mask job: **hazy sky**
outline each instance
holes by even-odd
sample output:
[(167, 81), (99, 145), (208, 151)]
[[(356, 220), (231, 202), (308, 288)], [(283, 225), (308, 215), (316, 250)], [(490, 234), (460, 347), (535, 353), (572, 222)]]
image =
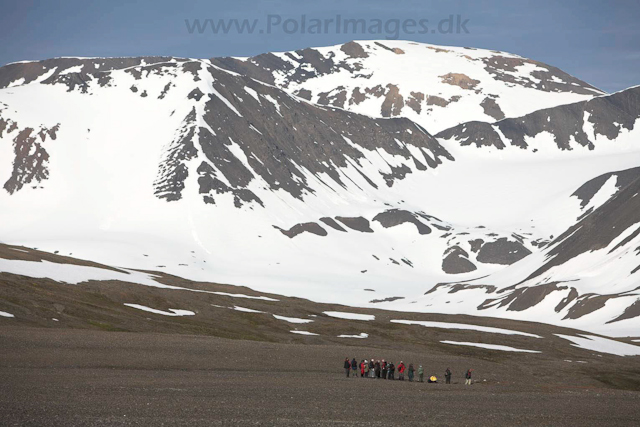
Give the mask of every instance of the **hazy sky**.
[[(205, 58), (216, 56), (248, 56), (270, 51), (279, 51), (342, 43), (354, 39), (382, 39), (395, 36), (396, 22), (428, 20), (428, 32), (421, 34), (408, 23), (407, 32), (397, 31), (398, 38), (443, 45), (467, 46), (503, 50), (551, 64), (606, 91), (614, 91), (640, 84), (640, 1), (525, 1), (521, 0), (485, 1), (343, 0), (339, 1), (273, 0), (246, 0), (224, 1), (213, 0), (153, 1), (58, 1), (0, 0), (0, 64), (23, 60), (42, 59), (59, 56), (119, 56), (164, 55)], [(332, 25), (320, 33), (301, 32), (303, 15), (307, 26), (315, 19), (364, 19), (368, 27), (382, 19), (382, 32), (338, 33)], [(197, 29), (190, 33), (184, 20), (192, 26), (196, 18), (203, 25), (205, 20), (234, 19), (256, 22), (253, 34), (240, 34), (234, 29), (226, 34), (212, 32), (210, 22), (201, 34)], [(460, 34), (433, 32), (440, 20), (445, 20), (451, 15), (467, 21), (467, 34), (461, 26)], [(282, 23), (290, 19), (286, 32)], [(266, 30), (270, 18), (272, 31)], [(446, 21), (441, 28), (447, 31)]]

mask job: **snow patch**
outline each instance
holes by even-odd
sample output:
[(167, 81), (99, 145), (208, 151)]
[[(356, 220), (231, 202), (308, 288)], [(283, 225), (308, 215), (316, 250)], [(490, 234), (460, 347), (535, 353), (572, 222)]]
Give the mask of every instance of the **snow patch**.
[(282, 320), (290, 323), (297, 324), (301, 324), (312, 323), (313, 321), (314, 320), (289, 317), (281, 316), (273, 314), (273, 317), (279, 320)]
[(144, 311), (167, 316), (179, 317), (180, 316), (190, 316), (195, 315), (195, 312), (187, 310), (175, 309), (169, 309), (169, 311), (164, 311), (147, 307), (142, 305), (136, 304), (125, 303), (124, 305), (128, 307), (135, 308)]
[(218, 295), (231, 297), (236, 298), (242, 298), (258, 300), (269, 301), (276, 302), (280, 300), (263, 296), (251, 296), (243, 294), (235, 294), (223, 292), (212, 291), (210, 293)]
[(369, 335), (366, 333), (361, 333), (358, 335), (340, 335), (336, 337), (341, 338), (352, 338), (363, 339), (368, 338)]
[(251, 313), (265, 313), (262, 311), (260, 311), (243, 307), (238, 306), (234, 306), (233, 309), (234, 310), (242, 312)]
[(570, 335), (554, 334), (559, 337), (571, 341), (573, 346), (587, 350), (590, 350), (602, 353), (612, 354), (620, 356), (636, 356), (640, 355), (640, 346), (637, 346), (605, 338), (592, 335), (568, 336)]
[(375, 319), (375, 315), (370, 315), (353, 313), (333, 311), (326, 311), (322, 313), (331, 317), (350, 320), (356, 320), (369, 321)]
[(19, 78), (19, 79), (12, 81), (9, 85), (8, 83), (7, 88), (19, 86), (25, 83), (25, 78)]
[(84, 66), (84, 64), (80, 64), (82, 65), (73, 66), (60, 72), (59, 75), (65, 75), (73, 73), (77, 73), (81, 72), (81, 71)]
[(257, 92), (253, 89), (249, 87), (245, 86), (244, 89), (245, 91), (260, 103), (261, 103)]
[(536, 338), (541, 338), (543, 337), (535, 334), (522, 332), (499, 328), (481, 326), (468, 324), (452, 323), (445, 322), (425, 321), (397, 320), (392, 320), (389, 322), (410, 325), (420, 325), (426, 327), (448, 329), (474, 330), (476, 331), (494, 333), (512, 335), (518, 335)]
[(502, 345), (486, 344), (482, 343), (462, 342), (450, 341), (444, 340), (446, 341), (439, 341), (442, 343), (454, 345), (470, 346), (475, 347), (494, 350), (515, 352), (532, 353), (542, 353), (539, 351), (530, 350), (524, 349), (520, 349), (512, 347)]
[(320, 334), (313, 333), (306, 331), (291, 330), (290, 332), (295, 334), (311, 336), (317, 336)]

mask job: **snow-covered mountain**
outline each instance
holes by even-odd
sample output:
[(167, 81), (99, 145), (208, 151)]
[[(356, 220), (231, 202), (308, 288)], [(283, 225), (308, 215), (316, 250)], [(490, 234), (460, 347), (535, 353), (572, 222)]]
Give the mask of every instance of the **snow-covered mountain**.
[[(579, 221), (538, 251), (518, 262), (492, 275), (461, 282), (438, 284), (418, 299), (418, 303), (430, 306), (448, 301), (477, 310), (491, 316), (516, 318), (530, 320), (535, 318), (572, 327), (612, 332), (623, 336), (636, 334), (640, 312), (640, 279), (637, 273), (640, 269), (640, 220), (639, 215), (640, 167), (603, 175), (588, 182), (573, 194), (581, 200), (581, 206), (588, 207)], [(483, 300), (482, 304), (475, 306), (478, 300)]]
[(434, 133), (462, 123), (475, 120), (489, 122), (508, 117), (517, 117), (536, 110), (586, 99), (603, 94), (600, 90), (552, 66), (510, 53), (471, 48), (447, 47), (396, 40), (378, 41), (354, 41), (341, 45), (277, 53), (269, 53), (247, 58), (213, 58), (215, 64), (277, 86), (288, 92), (322, 105), (330, 105), (376, 117), (407, 117)]
[[(0, 240), (123, 267), (160, 271), (191, 279), (245, 285), (260, 290), (330, 302), (406, 310), (512, 317), (563, 324), (611, 334), (625, 334), (638, 324), (639, 250), (637, 197), (639, 87), (607, 95), (553, 67), (505, 53), (391, 41), (372, 41), (244, 59), (126, 58), (63, 58), (6, 65), (0, 71)], [(495, 122), (484, 101), (491, 98), (507, 118)], [(29, 274), (29, 268), (3, 261), (0, 270)], [(351, 104), (356, 88), (372, 95), (378, 85), (387, 89)], [(429, 103), (429, 97), (456, 98), (444, 106)], [(420, 92), (424, 97), (416, 105), (407, 94)]]

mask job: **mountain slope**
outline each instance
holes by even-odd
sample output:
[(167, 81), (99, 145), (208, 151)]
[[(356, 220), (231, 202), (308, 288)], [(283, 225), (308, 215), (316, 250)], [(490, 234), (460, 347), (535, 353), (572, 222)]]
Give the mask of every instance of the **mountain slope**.
[(516, 117), (539, 109), (587, 99), (604, 93), (600, 90), (554, 67), (509, 53), (470, 48), (448, 47), (396, 40), (354, 41), (341, 45), (277, 53), (269, 53), (248, 58), (212, 58), (215, 64), (277, 86), (291, 93), (322, 105), (330, 105), (377, 117), (407, 117), (434, 133), (464, 122), (475, 120), (490, 122), (507, 117)]
[[(462, 145), (491, 146), (500, 149), (510, 146), (537, 151), (535, 144), (537, 138), (551, 136), (559, 149), (564, 150), (585, 149), (602, 151), (612, 147), (606, 141), (614, 141), (620, 136), (633, 130), (640, 113), (640, 87), (635, 87), (606, 96), (597, 97), (590, 100), (536, 111), (521, 117), (505, 119), (492, 124), (481, 122), (466, 123), (438, 133), (436, 137), (446, 140), (454, 139)], [(615, 147), (616, 152), (625, 147)], [(636, 148), (635, 144), (630, 147)]]
[(600, 182), (602, 186), (613, 177), (620, 179), (620, 186), (609, 199), (593, 210), (588, 210), (582, 219), (539, 251), (523, 260), (489, 276), (461, 282), (436, 285), (418, 300), (418, 304), (436, 305), (447, 312), (445, 301), (454, 300), (460, 304), (452, 312), (466, 312), (470, 309), (491, 316), (531, 319), (544, 314), (546, 322), (575, 327), (585, 327), (622, 336), (632, 335), (637, 328), (640, 317), (640, 208), (640, 167), (630, 170), (604, 175), (584, 185), (575, 193), (584, 194)]
[[(433, 135), (402, 112), (382, 118), (305, 100), (283, 80), (273, 85), (250, 76), (274, 71), (267, 63), (221, 59), (147, 58), (64, 58), (0, 67), (0, 200), (0, 238), (4, 243), (18, 244), (116, 266), (162, 272), (189, 279), (249, 286), (258, 290), (328, 302), (403, 310), (482, 314), (576, 325), (582, 329), (620, 334), (639, 322), (635, 307), (634, 196), (638, 163), (638, 88), (594, 98), (595, 90), (576, 82), (555, 85), (526, 83), (526, 76), (545, 76), (538, 68), (514, 81), (481, 79), (474, 91), (454, 86), (469, 93), (464, 102), (480, 106), (487, 87), (504, 84), (504, 100), (524, 89), (531, 109), (542, 99), (552, 105), (571, 95), (587, 100), (550, 108), (492, 123), (470, 122)], [(413, 48), (487, 67), (487, 51), (459, 59), (460, 48), (442, 52), (416, 44), (394, 53), (374, 43), (361, 49), (372, 54), (363, 58), (354, 44), (345, 45), (351, 59), (373, 59), (379, 54), (416, 58)], [(296, 74), (301, 83), (313, 81), (312, 74), (352, 83), (337, 59), (324, 73)], [(322, 62), (316, 50), (298, 54)], [(594, 298), (603, 304), (585, 302)]]
[[(0, 197), (4, 207), (1, 233), (5, 241), (22, 241), (43, 248), (138, 268), (164, 268), (175, 273), (204, 278), (211, 274), (225, 281), (247, 280), (268, 286), (288, 280), (317, 282), (316, 295), (324, 295), (326, 274), (335, 275), (337, 284), (356, 276), (351, 292), (372, 300), (364, 290), (372, 272), (381, 284), (396, 276), (398, 267), (412, 272), (402, 281), (415, 281), (431, 269), (444, 278), (443, 258), (450, 247), (467, 248), (476, 269), (492, 271), (505, 265), (490, 253), (484, 262), (476, 262), (469, 240), (510, 240), (527, 254), (526, 242), (516, 243), (508, 231), (478, 229), (470, 233), (471, 225), (451, 225), (418, 209), (409, 197), (421, 180), (413, 180), (455, 160), (427, 131), (405, 118), (375, 119), (332, 107), (316, 106), (276, 88), (198, 60), (140, 58), (135, 60), (68, 59), (48, 61), (39, 70), (50, 79), (34, 76), (29, 82), (5, 88), (2, 93), (3, 151), (0, 174), (7, 187)], [(23, 66), (25, 74), (37, 67), (32, 63), (11, 65), (12, 79)], [(429, 240), (415, 243), (415, 235), (432, 234)], [(251, 274), (242, 274), (248, 264), (253, 265)], [(309, 239), (324, 238), (321, 244)], [(37, 97), (37, 109), (30, 101)], [(358, 260), (349, 259), (358, 252)]]
[[(247, 77), (221, 70), (205, 61), (170, 60), (149, 64), (145, 58), (137, 60), (141, 65), (101, 71), (101, 61), (69, 60), (42, 65), (52, 67), (46, 74), (55, 71), (49, 79), (36, 78), (31, 84), (66, 86), (70, 92), (99, 97), (104, 93), (116, 92), (120, 97), (127, 88), (136, 96), (157, 98), (147, 103), (173, 108), (170, 116), (183, 118), (173, 140), (167, 145), (158, 178), (154, 184), (158, 197), (173, 200), (179, 200), (188, 174), (187, 163), (201, 156), (197, 169), (201, 193), (233, 193), (238, 205), (240, 199), (260, 201), (245, 188), (255, 177), (273, 191), (283, 190), (299, 199), (303, 193), (314, 192), (308, 181), (311, 177), (325, 176), (339, 186), (345, 186), (345, 176), (339, 171), (351, 164), (359, 170), (367, 154), (382, 149), (390, 156), (405, 159), (402, 167), (396, 168), (391, 164), (383, 166), (386, 160), (376, 155), (381, 163), (378, 172), (388, 187), (414, 170), (421, 171), (436, 167), (445, 158), (452, 159), (439, 143), (422, 129), (406, 119), (378, 120), (332, 108), (319, 107), (292, 97), (274, 87), (265, 85)], [(25, 126), (8, 111), (4, 111), (0, 131), (7, 127), (7, 137), (12, 138), (15, 145), (14, 172), (4, 185), (10, 194), (33, 181), (42, 182), (47, 178), (48, 155), (44, 147), (49, 139), (54, 141), (60, 126), (39, 129), (40, 143), (32, 135), (36, 131)], [(169, 91), (187, 96), (176, 104)], [(377, 186), (365, 173), (359, 172), (368, 185)], [(26, 75), (34, 66), (21, 64)], [(29, 155), (37, 157), (38, 162), (30, 162)], [(18, 92), (30, 86), (11, 89)], [(117, 61), (118, 66), (132, 61)], [(209, 194), (207, 201), (213, 202), (213, 195)]]

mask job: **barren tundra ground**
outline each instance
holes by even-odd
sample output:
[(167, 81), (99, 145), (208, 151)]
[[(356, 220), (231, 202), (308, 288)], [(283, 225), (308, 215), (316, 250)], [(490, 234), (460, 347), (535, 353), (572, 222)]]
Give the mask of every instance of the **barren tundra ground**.
[[(324, 304), (272, 294), (259, 293), (243, 287), (194, 282), (158, 273), (156, 287), (112, 280), (84, 282), (76, 285), (0, 272), (0, 417), (2, 426), (167, 425), (500, 425), (638, 425), (640, 421), (640, 356), (619, 356), (605, 351), (640, 351), (632, 338), (611, 340), (601, 337), (598, 350), (579, 348), (555, 334), (577, 338), (585, 332), (538, 323), (460, 315), (407, 313)], [(440, 377), (448, 366), (454, 373), (453, 384), (431, 384), (343, 377), (343, 358), (380, 359), (423, 365), (426, 374)], [(52, 263), (87, 265), (86, 261), (49, 254), (39, 254)], [(445, 341), (501, 346), (530, 352), (504, 351), (450, 344)], [(463, 372), (474, 368), (474, 385), (464, 386)], [(300, 335), (290, 331), (302, 331), (316, 335)], [(409, 322), (440, 322), (425, 325)], [(14, 251), (24, 257), (34, 254)], [(161, 284), (180, 288), (159, 288)], [(341, 336), (367, 336), (362, 339)]]
[[(492, 360), (488, 353), (469, 351), (453, 354), (418, 346), (400, 345), (401, 349), (377, 346), (375, 341), (364, 341), (362, 346), (345, 344), (287, 344), (225, 339), (208, 336), (18, 327), (2, 327), (0, 331), (0, 416), (5, 426), (144, 425), (154, 426), (231, 425), (381, 425), (464, 425), (631, 426), (640, 423), (640, 392), (612, 389), (606, 382), (606, 376), (616, 371), (617, 359), (624, 366), (634, 365), (621, 358), (609, 360), (604, 364), (582, 366), (535, 355), (513, 356)], [(344, 378), (340, 364), (345, 356), (376, 357), (422, 363), (428, 373), (440, 374), (448, 365), (454, 372), (453, 385)], [(475, 368), (475, 383), (469, 387), (464, 385), (462, 371), (468, 367)], [(586, 358), (591, 364), (593, 357), (587, 353)], [(602, 382), (594, 379), (603, 374)]]

